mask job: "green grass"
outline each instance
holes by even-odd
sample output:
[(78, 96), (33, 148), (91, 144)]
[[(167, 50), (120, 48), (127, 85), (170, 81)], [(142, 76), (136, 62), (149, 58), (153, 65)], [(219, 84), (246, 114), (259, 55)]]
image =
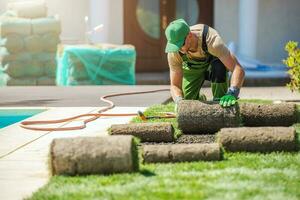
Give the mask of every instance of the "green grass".
[(272, 102), (272, 100), (268, 100), (256, 99), (239, 99), (238, 102), (241, 103), (254, 103), (267, 104), (271, 104)]
[[(145, 116), (154, 116), (163, 115), (164, 112), (174, 112), (174, 103), (169, 103), (165, 105), (160, 104), (158, 105), (154, 105), (150, 108), (148, 109), (144, 112)], [(178, 124), (175, 118), (166, 118), (164, 119), (149, 119), (147, 122), (168, 122), (172, 123), (173, 126), (175, 130), (175, 137), (179, 137), (182, 133), (181, 132), (178, 128)], [(132, 119), (132, 122), (138, 123), (140, 122), (144, 122), (138, 117), (136, 117)]]
[[(239, 199), (276, 199), (280, 200), (285, 199), (300, 199), (300, 152), (288, 153), (272, 153), (268, 154), (252, 153), (224, 153), (224, 161), (212, 162), (200, 162), (169, 164), (141, 164), (139, 173), (127, 174), (118, 174), (106, 176), (96, 176), (74, 177), (54, 176), (47, 185), (36, 192), (30, 199), (75, 199), (134, 199), (222, 199), (226, 199), (230, 200)], [(172, 103), (165, 106), (157, 105), (145, 112), (146, 115), (155, 115), (159, 112), (173, 111), (173, 105)], [(300, 134), (300, 123), (294, 125)], [(168, 119), (165, 121), (170, 121), (176, 125), (174, 120)], [(136, 118), (132, 121), (137, 122), (140, 120)]]

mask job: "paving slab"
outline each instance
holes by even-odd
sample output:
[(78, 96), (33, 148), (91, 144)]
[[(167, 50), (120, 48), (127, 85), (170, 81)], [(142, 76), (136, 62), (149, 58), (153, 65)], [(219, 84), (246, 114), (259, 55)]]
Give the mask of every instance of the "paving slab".
[[(113, 123), (128, 123), (133, 117), (101, 117), (96, 120), (87, 124), (86, 128), (81, 130), (65, 131), (45, 131), (33, 131), (20, 128), (17, 123), (7, 128), (0, 129), (0, 145), (2, 148), (2, 156), (0, 159), (0, 199), (22, 199), (31, 195), (35, 191), (46, 184), (49, 180), (50, 177), (48, 167), (48, 156), (51, 142), (55, 138), (89, 136), (107, 136), (107, 130)], [(44, 120), (56, 118), (62, 118), (85, 113), (95, 113), (103, 107), (79, 107), (75, 108), (69, 107), (62, 107), (58, 108), (47, 108), (48, 110), (33, 117), (26, 120)], [(116, 107), (106, 113), (137, 113), (138, 110), (144, 111), (147, 107)], [(59, 126), (63, 127), (77, 125), (83, 121), (77, 120), (75, 122), (67, 123)], [(7, 143), (6, 137), (12, 139), (11, 141), (17, 140), (13, 144)], [(31, 140), (35, 140), (32, 142), (27, 142)]]
[[(15, 107), (26, 106), (35, 107), (39, 106), (44, 107), (95, 107), (106, 106), (108, 105), (100, 100), (101, 96), (115, 93), (134, 92), (138, 92), (150, 90), (169, 89), (169, 86), (165, 85), (159, 85), (153, 86), (148, 86), (72, 86), (68, 87), (48, 86), (22, 86), (0, 87), (1, 100), (0, 107)], [(159, 104), (170, 98), (170, 94), (169, 90), (164, 92), (161, 92), (146, 94), (129, 95), (111, 98), (114, 102), (116, 106), (123, 107), (146, 107), (155, 104)]]
[[(0, 87), (1, 100), (0, 107), (22, 107), (26, 106), (35, 107), (93, 107), (105, 106), (108, 105), (100, 100), (101, 96), (114, 93), (131, 92), (137, 92), (149, 90), (164, 89), (169, 89), (169, 85), (137, 85), (135, 86), (76, 86), (68, 87), (46, 86), (22, 86)], [(300, 101), (300, 93), (295, 92), (291, 92), (288, 88), (283, 86), (284, 87), (242, 87), (240, 94), (240, 98), (253, 99), (289, 100), (296, 100)], [(116, 106), (125, 107), (147, 107), (155, 104), (159, 104), (169, 100), (171, 96), (169, 91), (161, 92), (145, 94), (129, 95), (109, 98), (114, 101)], [(200, 90), (211, 99), (212, 97), (210, 88), (206, 87)]]
[[(33, 131), (21, 128), (22, 127), (14, 125), (10, 126), (0, 129), (0, 158), (25, 144), (33, 141), (49, 133), (49, 131)], [(30, 118), (27, 118), (27, 120), (44, 120), (48, 119), (49, 120), (53, 119), (70, 117), (76, 115), (87, 113), (94, 111), (95, 109), (91, 107), (86, 107), (78, 109), (79, 108), (59, 108), (53, 109), (45, 107), (46, 112), (42, 112)], [(55, 124), (45, 125), (48, 127), (59, 127), (66, 123), (60, 124)]]
[(4, 200), (13, 200), (15, 199), (20, 200), (31, 196), (32, 193), (27, 191), (34, 191), (43, 186), (49, 181), (45, 179), (35, 178), (37, 179), (31, 178), (17, 178), (19, 179), (9, 180), (0, 180), (1, 191), (0, 198)]

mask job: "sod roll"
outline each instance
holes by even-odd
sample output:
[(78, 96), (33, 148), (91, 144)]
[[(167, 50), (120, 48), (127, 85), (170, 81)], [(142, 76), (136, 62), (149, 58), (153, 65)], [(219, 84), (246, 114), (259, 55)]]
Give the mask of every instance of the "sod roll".
[(7, 51), (6, 53), (3, 47), (0, 47), (0, 61), (2, 61), (2, 65), (5, 65), (9, 63), (9, 62), (16, 61), (31, 61), (32, 59), (32, 54), (30, 53), (23, 53), (11, 54)]
[(42, 67), (42, 63), (37, 62), (33, 60), (31, 61), (13, 61), (9, 63), (5, 66), (6, 68), (4, 71), (9, 75), (14, 78), (23, 78), (25, 79), (29, 77), (38, 77), (42, 75), (43, 75), (44, 72)]
[(240, 124), (239, 108), (238, 105), (233, 106), (228, 108), (222, 108), (218, 103), (214, 102), (203, 102), (192, 100), (184, 100), (179, 102), (178, 106), (177, 117), (178, 125), (182, 132), (186, 134), (201, 134), (214, 133), (225, 127), (238, 127)]
[(30, 19), (11, 17), (1, 17), (0, 15), (0, 37), (5, 37), (9, 34), (18, 34), (23, 36), (27, 36), (31, 34), (31, 21)]
[(122, 124), (112, 125), (110, 131), (111, 135), (132, 135), (138, 137), (141, 141), (142, 142), (171, 142), (175, 140), (174, 133), (174, 129), (171, 123), (134, 123), (130, 124)]
[(74, 175), (97, 174), (106, 174), (126, 172), (132, 172), (138, 170), (138, 156), (135, 142), (132, 136), (108, 136), (104, 137), (84, 137), (70, 138), (54, 139), (51, 145), (50, 151), (51, 163), (51, 170), (53, 175)]
[(24, 39), (25, 45), (25, 47), (26, 51), (33, 52), (42, 52), (43, 49), (44, 41), (42, 41), (42, 37), (38, 35), (31, 35), (29, 36)]
[(31, 21), (31, 28), (32, 34), (42, 34), (53, 33), (60, 34), (61, 32), (61, 24), (60, 20), (55, 18), (56, 17), (49, 17), (45, 18), (41, 18), (33, 19)]
[(293, 127), (241, 127), (239, 128), (227, 128), (221, 129), (217, 136), (217, 141), (223, 146), (225, 150), (235, 152), (241, 151), (254, 152), (261, 152), (284, 151), (292, 151), (297, 150), (297, 145), (296, 132)]
[(178, 144), (156, 145), (143, 145), (143, 152), (142, 156), (145, 163), (159, 163), (176, 162), (180, 162), (203, 161), (216, 161), (222, 159), (222, 153), (219, 145), (216, 143), (207, 144), (203, 143), (201, 144)]
[(263, 104), (245, 103), (240, 105), (240, 111), (244, 126), (290, 126), (293, 124), (297, 122), (297, 113), (296, 106), (297, 105), (288, 103), (276, 104)]
[(37, 82), (35, 78), (12, 78), (10, 77), (6, 74), (8, 76), (7, 78), (6, 85), (9, 86), (33, 86), (37, 84)]
[(10, 33), (12, 34), (8, 34), (6, 37), (2, 38), (0, 36), (0, 46), (2, 46), (6, 48), (10, 53), (15, 53), (13, 54), (20, 52), (24, 47), (24, 42), (23, 38), (24, 36), (17, 34), (16, 34)]
[(55, 79), (57, 66), (55, 60), (52, 61), (46, 62), (45, 62), (43, 67), (42, 67), (44, 72), (44, 76), (45, 75), (47, 76)]
[(47, 15), (47, 7), (44, 1), (24, 1), (22, 2), (9, 2), (7, 5), (7, 9), (13, 11), (17, 14), (18, 17), (23, 18), (37, 18), (46, 17)]
[(45, 77), (40, 77), (36, 79), (38, 80), (37, 81), (36, 84), (39, 85), (55, 85), (56, 83), (56, 82), (55, 78)]

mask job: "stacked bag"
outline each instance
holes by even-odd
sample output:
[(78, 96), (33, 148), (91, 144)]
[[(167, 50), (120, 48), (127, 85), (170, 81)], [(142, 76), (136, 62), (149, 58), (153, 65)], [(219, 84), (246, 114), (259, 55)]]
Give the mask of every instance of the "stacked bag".
[(0, 86), (25, 85), (55, 85), (56, 69), (56, 56), (57, 46), (60, 42), (59, 36), (61, 32), (60, 20), (54, 17), (47, 17), (47, 8), (44, 2), (27, 2), (8, 3), (8, 11), (0, 17)]

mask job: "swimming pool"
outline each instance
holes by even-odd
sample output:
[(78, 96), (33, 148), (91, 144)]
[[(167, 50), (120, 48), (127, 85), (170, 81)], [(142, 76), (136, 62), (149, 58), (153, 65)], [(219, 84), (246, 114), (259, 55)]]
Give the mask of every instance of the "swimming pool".
[(0, 129), (5, 127), (23, 120), (39, 113), (40, 113), (47, 110), (45, 109), (14, 109), (9, 108), (5, 109), (0, 109)]

